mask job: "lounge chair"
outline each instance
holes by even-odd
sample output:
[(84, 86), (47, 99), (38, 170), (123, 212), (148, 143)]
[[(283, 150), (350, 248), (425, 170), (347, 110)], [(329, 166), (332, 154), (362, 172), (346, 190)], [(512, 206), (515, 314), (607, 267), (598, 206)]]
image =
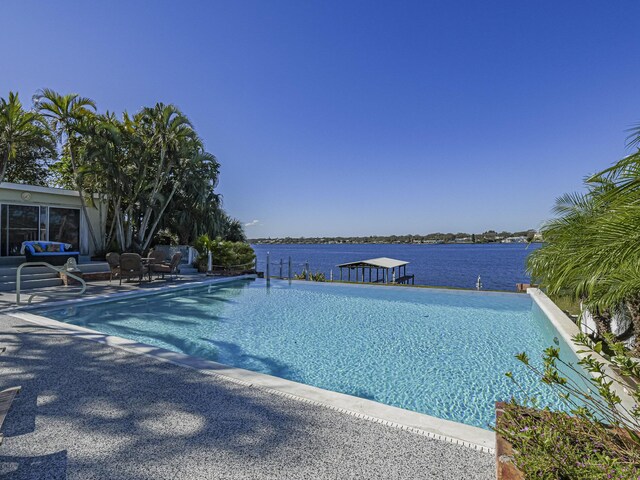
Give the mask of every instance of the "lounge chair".
[(20, 253), (25, 256), (27, 262), (46, 262), (52, 265), (60, 266), (65, 264), (69, 258), (74, 258), (77, 262), (79, 259), (79, 251), (71, 251), (72, 245), (67, 243), (48, 241), (26, 241), (22, 243)]
[(169, 274), (171, 276), (176, 276), (179, 272), (179, 267), (182, 255), (179, 251), (173, 255), (169, 264), (157, 264), (152, 266), (153, 271), (161, 274), (163, 279), (165, 274)]
[(142, 260), (140, 255), (135, 253), (123, 253), (120, 257), (120, 286), (122, 283), (122, 279), (125, 275), (128, 281), (131, 276), (138, 276), (140, 282), (142, 281), (143, 277), (148, 271), (148, 267), (142, 264)]
[(110, 252), (106, 254), (106, 260), (109, 266), (110, 270), (110, 284), (114, 276), (120, 276), (120, 254), (114, 252)]
[[(8, 412), (16, 395), (21, 391), (21, 386), (16, 386), (18, 387), (13, 387), (0, 391), (0, 428), (1, 428)], [(3, 434), (0, 434), (0, 443), (1, 445), (4, 437)]]

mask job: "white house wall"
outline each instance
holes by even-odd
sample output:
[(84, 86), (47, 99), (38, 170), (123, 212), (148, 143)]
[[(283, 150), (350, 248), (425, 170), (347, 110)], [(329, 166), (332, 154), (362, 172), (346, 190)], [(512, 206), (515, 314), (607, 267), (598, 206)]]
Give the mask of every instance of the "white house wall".
[[(0, 183), (0, 204), (28, 205), (70, 208), (81, 208), (80, 198), (77, 192), (67, 190), (16, 184), (6, 183)], [(94, 254), (94, 248), (90, 239), (87, 221), (90, 222), (97, 236), (102, 235), (102, 227), (100, 223), (100, 207), (104, 216), (106, 216), (107, 206), (95, 198), (94, 202), (96, 206), (87, 205), (88, 218), (85, 218), (81, 210), (80, 215), (80, 248), (83, 255)]]

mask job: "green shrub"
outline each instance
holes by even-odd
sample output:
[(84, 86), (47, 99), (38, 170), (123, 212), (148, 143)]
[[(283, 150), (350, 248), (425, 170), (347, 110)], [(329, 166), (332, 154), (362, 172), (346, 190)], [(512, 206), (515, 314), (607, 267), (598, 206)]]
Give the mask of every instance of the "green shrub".
[[(309, 280), (311, 281), (322, 282), (326, 282), (326, 277), (324, 273), (320, 272), (312, 273), (314, 272), (309, 272)], [(294, 274), (294, 279), (301, 280), (306, 280), (306, 274), (303, 270), (303, 272), (299, 274)]]
[[(519, 403), (514, 397), (507, 405), (504, 415), (495, 430), (512, 444), (515, 452), (514, 462), (523, 472), (526, 478), (591, 480), (608, 478), (624, 480), (640, 478), (640, 364), (613, 335), (607, 334), (602, 341), (595, 342), (581, 332), (573, 338), (574, 343), (582, 348), (585, 355), (574, 365), (561, 359), (559, 349), (553, 346), (544, 351), (542, 367), (534, 366), (524, 352), (516, 356), (527, 368), (553, 389), (567, 405), (571, 414), (532, 409), (538, 406), (535, 398), (530, 398), (510, 371), (506, 374), (520, 389), (522, 397)], [(633, 406), (621, 398), (620, 390), (627, 392), (633, 401)], [(612, 376), (605, 366), (606, 360), (621, 377)]]
[(633, 446), (634, 442), (624, 430), (615, 430), (602, 424), (560, 412), (541, 411), (525, 408), (512, 401), (505, 406), (503, 415), (496, 430), (512, 443), (515, 452), (514, 463), (524, 474), (527, 479), (550, 479), (593, 480), (599, 479), (636, 480), (640, 474), (638, 453)]
[(242, 242), (225, 241), (218, 237), (212, 240), (207, 235), (203, 235), (196, 240), (194, 247), (199, 251), (199, 256), (196, 262), (196, 266), (200, 272), (207, 271), (208, 263), (208, 252), (211, 251), (213, 267), (214, 271), (240, 271), (253, 269), (256, 257), (255, 253), (249, 244)]

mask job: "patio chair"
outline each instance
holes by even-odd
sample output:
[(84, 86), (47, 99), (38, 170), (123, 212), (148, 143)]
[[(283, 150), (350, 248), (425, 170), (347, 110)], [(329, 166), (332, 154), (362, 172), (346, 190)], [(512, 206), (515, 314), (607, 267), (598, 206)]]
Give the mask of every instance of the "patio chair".
[[(18, 387), (13, 387), (0, 391), (0, 428), (1, 428), (14, 400), (15, 396), (20, 392), (21, 388), (20, 386), (16, 386)], [(4, 437), (3, 434), (0, 434), (0, 445), (2, 442)]]
[(122, 279), (125, 275), (129, 281), (132, 276), (138, 276), (140, 282), (142, 281), (143, 277), (148, 271), (148, 267), (142, 264), (142, 260), (140, 255), (135, 253), (123, 253), (120, 257), (120, 286), (122, 283)]
[(150, 260), (148, 264), (150, 271), (156, 273), (155, 267), (164, 264), (166, 258), (165, 253), (157, 250), (152, 250), (148, 256)]
[(120, 254), (114, 252), (110, 252), (106, 254), (106, 260), (109, 266), (110, 270), (110, 284), (114, 276), (120, 276)]
[(176, 276), (179, 272), (179, 267), (182, 255), (179, 251), (173, 255), (169, 264), (153, 265), (153, 271), (161, 274), (163, 279), (165, 274), (169, 274), (171, 276)]

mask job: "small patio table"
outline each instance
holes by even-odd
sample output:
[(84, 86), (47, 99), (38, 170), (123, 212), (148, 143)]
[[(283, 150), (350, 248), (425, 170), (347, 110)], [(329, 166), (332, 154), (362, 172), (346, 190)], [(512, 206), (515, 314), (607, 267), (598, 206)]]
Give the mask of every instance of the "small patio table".
[(153, 281), (152, 280), (152, 274), (150, 262), (155, 258), (152, 257), (142, 257), (141, 260), (142, 265), (143, 265), (147, 266), (148, 272), (149, 282)]

